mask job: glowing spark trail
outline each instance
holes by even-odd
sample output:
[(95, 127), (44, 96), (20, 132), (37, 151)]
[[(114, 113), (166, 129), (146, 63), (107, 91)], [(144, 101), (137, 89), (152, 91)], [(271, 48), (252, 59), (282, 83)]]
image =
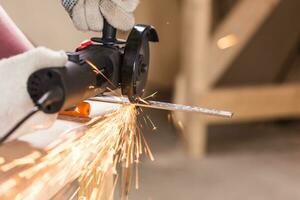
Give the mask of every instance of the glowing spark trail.
[[(123, 178), (122, 183), (124, 183), (122, 190), (122, 199), (127, 199), (131, 178), (131, 173), (132, 165), (136, 164), (136, 169), (143, 151), (153, 161), (153, 156), (148, 144), (138, 129), (137, 120), (137, 111), (134, 105), (120, 107), (122, 108), (102, 118), (97, 118), (81, 128), (67, 132), (61, 139), (48, 147), (47, 154), (43, 157), (39, 158), (40, 154), (34, 153), (22, 160), (14, 161), (12, 165), (18, 165), (25, 163), (34, 162), (35, 164), (21, 172), (0, 186), (6, 190), (0, 190), (0, 199), (21, 199), (25, 200), (40, 199), (48, 199), (48, 195), (57, 193), (61, 188), (79, 177), (80, 188), (74, 195), (81, 199), (112, 199), (118, 175), (116, 169), (118, 164), (123, 165)], [(17, 190), (14, 188), (23, 182), (29, 182), (30, 179), (30, 184), (27, 184), (25, 188), (18, 189), (17, 193), (9, 190)], [(114, 176), (115, 181), (109, 178)], [(136, 183), (137, 188), (139, 183)]]

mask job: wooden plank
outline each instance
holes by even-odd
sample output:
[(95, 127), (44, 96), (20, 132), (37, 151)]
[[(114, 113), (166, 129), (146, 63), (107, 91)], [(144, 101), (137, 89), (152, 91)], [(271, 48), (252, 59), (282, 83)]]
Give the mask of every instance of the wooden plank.
[[(241, 87), (222, 89), (216, 89), (209, 92), (200, 99), (196, 105), (207, 107), (232, 111), (236, 114), (232, 119), (223, 118), (187, 113), (174, 113), (175, 122), (183, 124), (182, 129), (186, 144), (187, 152), (190, 157), (200, 159), (205, 156), (207, 128), (209, 124), (224, 124), (243, 122), (251, 122), (273, 120), (279, 119), (300, 118), (300, 108), (299, 104), (300, 94), (300, 84), (285, 84), (281, 85), (267, 85), (263, 86)], [(184, 92), (185, 88), (181, 87), (176, 91), (180, 94)], [(182, 96), (178, 96), (178, 101), (181, 101)]]
[[(182, 94), (186, 96), (185, 98), (187, 104), (195, 104), (201, 95), (209, 89), (206, 73), (208, 70), (206, 63), (206, 51), (210, 36), (210, 32), (212, 24), (212, 15), (211, 10), (212, 4), (212, 0), (185, 0), (183, 3), (182, 30), (182, 37), (181, 41), (182, 45), (182, 58), (181, 67), (184, 72), (183, 76), (189, 86), (184, 89)], [(203, 157), (206, 147), (206, 131), (198, 131), (200, 127), (195, 123), (194, 118), (190, 115), (186, 115), (186, 133), (185, 138), (188, 149), (188, 154), (192, 157)], [(189, 98), (192, 94), (194, 98)]]
[(235, 116), (231, 119), (224, 119), (220, 118), (199, 116), (199, 120), (209, 123), (225, 123), (242, 122), (247, 121), (247, 122), (263, 120), (271, 120), (283, 118), (296, 118), (300, 117), (300, 108), (299, 104), (300, 94), (300, 84), (284, 84), (282, 85), (268, 85), (264, 86), (242, 87), (227, 89), (217, 89), (210, 92), (199, 101), (199, 105), (204, 106), (232, 111), (235, 112)]
[(193, 93), (197, 92), (199, 95), (202, 91), (206, 91), (208, 86), (206, 73), (209, 69), (206, 64), (207, 56), (207, 47), (209, 43), (211, 25), (212, 19), (211, 8), (212, 4), (211, 0), (185, 0), (183, 4), (182, 25), (181, 51), (182, 55), (181, 68), (186, 76), (186, 78), (190, 84), (186, 91), (189, 92), (188, 90), (193, 91)]

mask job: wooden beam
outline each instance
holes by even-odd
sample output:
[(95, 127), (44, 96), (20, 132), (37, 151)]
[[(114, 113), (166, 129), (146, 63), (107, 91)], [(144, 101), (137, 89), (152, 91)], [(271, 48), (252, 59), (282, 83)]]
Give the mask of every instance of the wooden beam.
[[(186, 104), (196, 104), (199, 97), (209, 89), (208, 82), (206, 78), (206, 73), (209, 69), (207, 68), (206, 61), (207, 46), (209, 41), (212, 18), (211, 8), (212, 6), (212, 0), (185, 0), (183, 3), (182, 26), (182, 40), (181, 38), (182, 47), (181, 51), (182, 55), (181, 69), (184, 69), (183, 80), (187, 81), (188, 87), (184, 86), (183, 94), (185, 99), (184, 99)], [(194, 119), (191, 115), (186, 115), (186, 128), (188, 133), (185, 138), (188, 149), (188, 154), (192, 157), (199, 157), (203, 156), (206, 148), (206, 132), (202, 130), (200, 134), (196, 125)], [(193, 98), (187, 98), (192, 95), (193, 93)]]
[(247, 122), (263, 120), (270, 120), (284, 118), (296, 118), (300, 117), (300, 108), (299, 104), (300, 94), (300, 84), (284, 84), (282, 85), (270, 85), (264, 86), (242, 87), (227, 89), (221, 89), (213, 90), (199, 101), (199, 105), (220, 109), (223, 109), (235, 112), (235, 116), (231, 119), (226, 119), (211, 117), (204, 117), (199, 115), (200, 120), (209, 123), (225, 123), (242, 122), (247, 121)]

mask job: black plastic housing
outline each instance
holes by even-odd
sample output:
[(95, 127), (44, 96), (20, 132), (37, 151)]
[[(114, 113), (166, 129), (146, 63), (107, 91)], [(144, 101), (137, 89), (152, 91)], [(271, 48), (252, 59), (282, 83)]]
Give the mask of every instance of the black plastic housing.
[[(28, 80), (28, 92), (35, 103), (47, 92), (52, 90), (56, 87), (62, 88), (63, 94), (59, 101), (53, 102), (53, 104), (42, 111), (49, 113), (55, 113), (61, 110), (71, 108), (80, 102), (88, 99), (102, 93), (106, 92), (108, 87), (113, 90), (119, 87), (120, 80), (119, 71), (120, 73), (121, 59), (122, 55), (118, 48), (112, 46), (90, 45), (90, 46), (80, 51), (68, 54), (69, 60), (65, 67), (55, 68), (46, 68), (37, 71), (30, 76)], [(88, 61), (94, 65), (97, 69), (93, 68), (87, 61)], [(99, 75), (98, 69), (101, 73)]]

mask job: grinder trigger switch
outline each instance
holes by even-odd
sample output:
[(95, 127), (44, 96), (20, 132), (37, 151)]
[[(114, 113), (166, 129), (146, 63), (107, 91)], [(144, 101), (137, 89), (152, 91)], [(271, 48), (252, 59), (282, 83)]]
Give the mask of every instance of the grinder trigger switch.
[(77, 49), (77, 51), (83, 50), (84, 49), (94, 44), (93, 43), (91, 40), (85, 40), (87, 41), (83, 41)]

